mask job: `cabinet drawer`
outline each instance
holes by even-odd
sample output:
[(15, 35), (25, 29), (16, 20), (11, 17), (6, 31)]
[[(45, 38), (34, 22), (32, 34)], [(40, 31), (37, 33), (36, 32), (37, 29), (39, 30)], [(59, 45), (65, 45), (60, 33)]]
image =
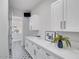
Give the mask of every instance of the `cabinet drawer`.
[(49, 51), (45, 50), (45, 55), (47, 59), (65, 59)]

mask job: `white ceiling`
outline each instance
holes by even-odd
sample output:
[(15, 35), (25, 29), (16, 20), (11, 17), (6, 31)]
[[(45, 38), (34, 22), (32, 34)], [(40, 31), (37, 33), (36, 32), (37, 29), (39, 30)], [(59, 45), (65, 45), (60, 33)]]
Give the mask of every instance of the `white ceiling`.
[(40, 2), (45, 0), (9, 0), (10, 2), (10, 7), (23, 11), (32, 10), (34, 7), (35, 9), (35, 6), (39, 4), (40, 3), (42, 3)]

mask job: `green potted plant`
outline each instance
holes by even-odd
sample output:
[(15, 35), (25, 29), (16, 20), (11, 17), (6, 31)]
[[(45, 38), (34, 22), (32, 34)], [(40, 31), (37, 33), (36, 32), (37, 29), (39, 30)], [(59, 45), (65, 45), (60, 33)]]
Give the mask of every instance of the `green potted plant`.
[(59, 48), (63, 48), (64, 44), (68, 47), (71, 47), (71, 44), (69, 40), (68, 41), (69, 37), (66, 37), (62, 35), (58, 34), (57, 33), (52, 42), (55, 43), (57, 43), (57, 45)]

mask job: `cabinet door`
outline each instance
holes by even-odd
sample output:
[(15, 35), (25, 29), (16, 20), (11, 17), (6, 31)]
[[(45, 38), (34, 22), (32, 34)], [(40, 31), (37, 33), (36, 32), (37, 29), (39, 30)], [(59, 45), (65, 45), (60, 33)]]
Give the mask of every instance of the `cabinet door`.
[(63, 4), (62, 0), (60, 1), (58, 1), (54, 3), (52, 3), (51, 8), (51, 30), (57, 31), (61, 31), (62, 29), (62, 25), (63, 15), (63, 11), (62, 13), (63, 9)]
[(45, 53), (46, 59), (65, 59), (61, 57), (60, 56), (56, 55), (55, 54), (50, 52), (46, 50), (45, 49)]
[(34, 44), (33, 47), (33, 56), (32, 54), (33, 58), (33, 59), (37, 59), (37, 53), (38, 53), (36, 44)]
[(32, 50), (32, 42), (28, 40), (26, 40), (25, 45), (26, 50), (31, 54)]
[(38, 49), (37, 58), (38, 59), (46, 59), (45, 53), (44, 49), (40, 47), (40, 49)]
[(25, 40), (25, 48), (28, 52), (28, 48), (29, 44), (28, 40)]
[(67, 2), (66, 1), (67, 5), (67, 18), (66, 23), (67, 31), (78, 31), (79, 33), (79, 0), (66, 0)]
[(25, 43), (25, 48), (33, 58), (33, 59), (37, 59), (36, 56), (37, 51), (36, 50), (36, 45), (32, 42), (28, 40), (26, 40)]
[(31, 51), (29, 52), (32, 57), (34, 57), (34, 45), (31, 41), (30, 49), (29, 50)]
[(39, 16), (37, 15), (32, 15), (30, 19), (30, 29), (33, 30), (39, 30), (39, 25), (40, 27), (39, 22)]

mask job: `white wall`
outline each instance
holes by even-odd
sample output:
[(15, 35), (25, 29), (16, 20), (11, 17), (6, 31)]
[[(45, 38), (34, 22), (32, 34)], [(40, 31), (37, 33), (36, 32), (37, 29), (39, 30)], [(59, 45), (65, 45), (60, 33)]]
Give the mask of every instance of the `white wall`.
[(40, 19), (39, 18), (39, 23), (40, 25), (39, 24), (40, 30), (39, 34), (43, 35), (45, 32), (46, 31), (50, 29), (51, 23), (51, 3), (55, 1), (56, 0), (47, 0), (43, 2), (32, 11), (32, 15), (35, 14), (37, 14), (38, 15)]
[(8, 52), (8, 0), (0, 0), (0, 59), (7, 59), (8, 55), (9, 55)]

